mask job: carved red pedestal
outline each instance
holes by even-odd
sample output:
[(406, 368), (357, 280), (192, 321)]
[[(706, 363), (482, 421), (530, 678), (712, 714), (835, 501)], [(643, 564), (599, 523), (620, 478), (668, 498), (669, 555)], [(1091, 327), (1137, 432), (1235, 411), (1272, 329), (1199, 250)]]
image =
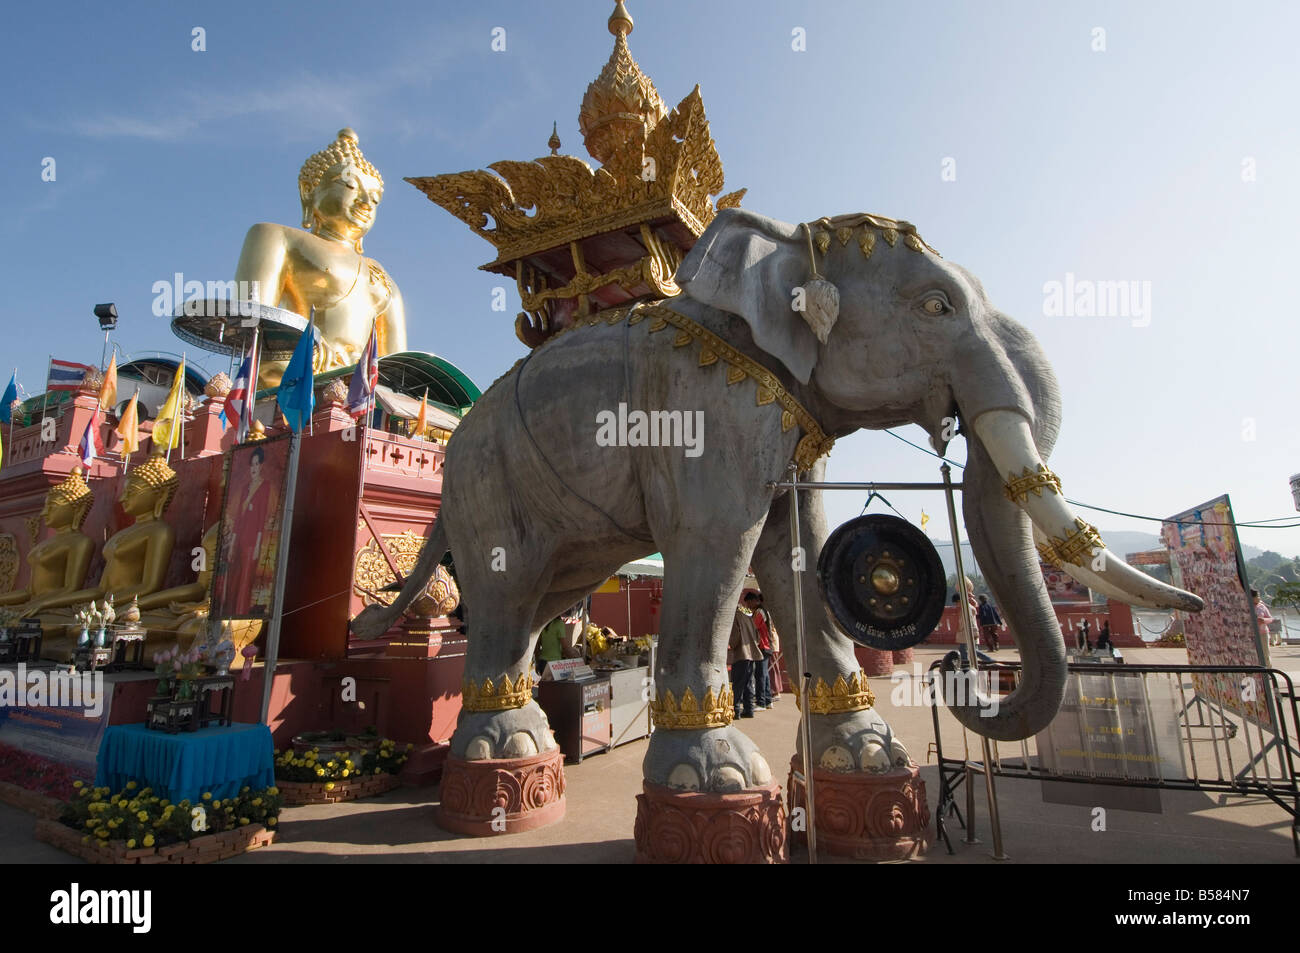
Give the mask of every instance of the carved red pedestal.
[(894, 662), (894, 655), (891, 651), (874, 649), (859, 645), (855, 645), (854, 650), (858, 661), (866, 675), (870, 677), (890, 676), (893, 672)]
[(787, 828), (780, 786), (774, 781), (758, 789), (735, 793), (710, 793), (684, 792), (643, 781), (643, 793), (637, 796), (638, 805), (634, 836), (637, 863), (731, 863), (788, 863)]
[[(814, 774), (816, 819), (819, 851), (864, 860), (878, 861), (907, 859), (925, 851), (930, 842), (930, 816), (924, 784), (917, 766), (896, 768), (882, 774), (842, 773), (818, 770)], [(790, 810), (805, 805), (803, 783), (795, 781), (794, 772), (803, 770), (797, 754), (791, 761), (791, 775), (788, 782)], [(799, 846), (806, 844), (806, 833), (795, 832), (791, 839)]]
[(914, 661), (914, 651), (911, 647), (904, 649), (891, 651), (893, 667), (902, 665), (907, 666), (911, 666)]
[(451, 832), (479, 836), (515, 833), (535, 829), (562, 819), (565, 813), (563, 754), (559, 747), (527, 758), (466, 761), (448, 755), (442, 769), (441, 802), (436, 815), (439, 826)]

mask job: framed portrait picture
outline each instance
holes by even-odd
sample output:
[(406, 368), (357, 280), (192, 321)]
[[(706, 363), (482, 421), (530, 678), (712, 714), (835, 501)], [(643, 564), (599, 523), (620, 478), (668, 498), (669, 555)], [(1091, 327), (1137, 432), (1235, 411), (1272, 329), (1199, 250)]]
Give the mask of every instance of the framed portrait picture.
[(285, 501), (290, 447), (289, 434), (237, 446), (231, 451), (221, 518), (220, 542), (213, 580), (211, 619), (268, 619), (271, 615)]

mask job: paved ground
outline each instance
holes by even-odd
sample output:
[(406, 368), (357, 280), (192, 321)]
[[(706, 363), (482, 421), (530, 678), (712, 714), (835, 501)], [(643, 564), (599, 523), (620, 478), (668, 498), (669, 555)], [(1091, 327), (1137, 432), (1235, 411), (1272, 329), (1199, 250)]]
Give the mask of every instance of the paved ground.
[[(363, 863), (367, 862), (476, 863), (546, 862), (629, 863), (633, 857), (632, 833), (645, 741), (639, 741), (566, 767), (568, 810), (564, 821), (538, 831), (493, 839), (461, 838), (439, 830), (432, 817), (438, 788), (402, 788), (378, 798), (338, 805), (288, 808), (282, 815), (279, 843), (224, 863)], [(1091, 808), (1044, 803), (1039, 782), (999, 778), (998, 789), (1005, 849), (1012, 863), (1294, 863), (1288, 814), (1269, 799), (1162, 791), (1163, 814), (1109, 810), (1106, 832), (1093, 832)], [(927, 746), (933, 739), (930, 708), (894, 704), (897, 686), (884, 678), (872, 680), (878, 707), (921, 764), (932, 810), (937, 803), (938, 775), (934, 764), (925, 764)], [(787, 695), (773, 709), (741, 723), (783, 780), (793, 751), (798, 711)], [(0, 863), (50, 863), (79, 862), (31, 837), (32, 819), (24, 813), (0, 804)], [(985, 843), (965, 846), (959, 827), (950, 828), (956, 854), (949, 856), (941, 842), (913, 864), (993, 863), (982, 780), (977, 790), (977, 833)], [(1173, 650), (1133, 650), (1128, 655), (1130, 662), (1185, 662), (1185, 653)], [(1274, 664), (1300, 681), (1300, 647), (1274, 649)], [(947, 753), (962, 751), (962, 731), (946, 710), (939, 713)], [(922, 670), (941, 653), (929, 648), (917, 652)], [(971, 739), (972, 752), (978, 753), (978, 741)]]

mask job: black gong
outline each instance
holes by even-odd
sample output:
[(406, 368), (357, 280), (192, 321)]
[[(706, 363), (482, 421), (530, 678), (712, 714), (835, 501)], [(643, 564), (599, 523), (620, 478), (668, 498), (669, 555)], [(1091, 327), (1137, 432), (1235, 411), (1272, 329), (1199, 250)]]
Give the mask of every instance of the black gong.
[(879, 650), (901, 650), (921, 642), (936, 627), (945, 607), (946, 578), (939, 555), (928, 538), (917, 528), (899, 517), (877, 514), (860, 516), (841, 525), (830, 536), (819, 558), (816, 575), (828, 615), (836, 627), (856, 643)]

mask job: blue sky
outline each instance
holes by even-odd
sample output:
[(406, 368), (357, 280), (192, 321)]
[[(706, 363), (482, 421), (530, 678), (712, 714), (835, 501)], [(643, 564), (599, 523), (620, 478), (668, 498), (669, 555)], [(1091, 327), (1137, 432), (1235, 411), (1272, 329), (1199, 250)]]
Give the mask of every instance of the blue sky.
[[(1300, 130), (1296, 122), (1298, 8), (1288, 3), (911, 3), (631, 0), (633, 53), (671, 108), (698, 82), (731, 188), (749, 187), (744, 206), (791, 223), (861, 209), (914, 221), (930, 245), (979, 274), (992, 300), (1034, 331), (1054, 363), (1066, 397), (1063, 432), (1052, 461), (1072, 498), (1124, 511), (1164, 516), (1229, 491), (1239, 520), (1295, 516), (1286, 479), (1300, 468), (1296, 421), (1295, 245), (1300, 211)], [(485, 388), (525, 351), (513, 336), (514, 288), (506, 314), (489, 309), (497, 277), (476, 270), (494, 249), (401, 180), (542, 155), (554, 119), (566, 152), (585, 156), (576, 122), (582, 94), (608, 57), (611, 1), (324, 3), (28, 4), (10, 9), (0, 51), (6, 148), (0, 154), (11, 200), (0, 230), (6, 315), (4, 367), (38, 392), (47, 355), (95, 362), (102, 341), (90, 309), (98, 301), (116, 301), (126, 353), (181, 349), (151, 308), (153, 283), (179, 272), (199, 280), (231, 278), (245, 230), (258, 220), (298, 224), (296, 178), (301, 162), (347, 124), (384, 177), (387, 191), (365, 251), (382, 262), (406, 298), (411, 346), (448, 357)], [(1150, 324), (1126, 317), (1046, 316), (1045, 282), (1083, 280), (1151, 282)], [(935, 480), (935, 461), (882, 433), (843, 439), (831, 463), (832, 479)], [(925, 505), (934, 536), (947, 537), (939, 498), (894, 493), (890, 501), (914, 520)], [(1300, 530), (1241, 530), (1245, 543), (1300, 554)], [(858, 513), (862, 499), (842, 493), (828, 501), (832, 524)], [(1105, 529), (1155, 530), (1156, 525), (1097, 514), (1087, 517)], [(206, 30), (206, 53), (191, 50), (192, 28)], [(506, 51), (493, 52), (491, 31), (506, 28)], [(56, 181), (41, 181), (43, 158), (56, 160)], [(806, 31), (806, 51), (791, 49), (794, 28)], [(956, 180), (942, 178), (944, 159), (955, 159)]]

